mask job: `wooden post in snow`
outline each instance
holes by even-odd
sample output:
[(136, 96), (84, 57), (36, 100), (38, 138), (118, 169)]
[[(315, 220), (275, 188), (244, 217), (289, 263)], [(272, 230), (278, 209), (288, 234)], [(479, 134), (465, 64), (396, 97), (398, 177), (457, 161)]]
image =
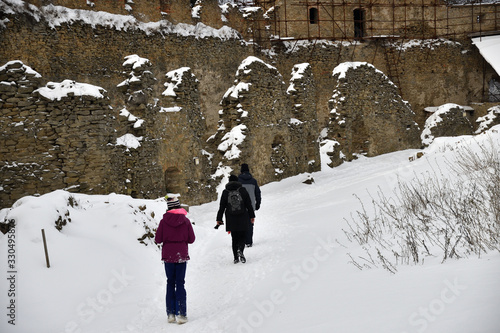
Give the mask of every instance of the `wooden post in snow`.
[(50, 264), (49, 259), (47, 246), (45, 234), (44, 229), (41, 229), (43, 241), (44, 246), (45, 256), (46, 260), (47, 268), (50, 268)]

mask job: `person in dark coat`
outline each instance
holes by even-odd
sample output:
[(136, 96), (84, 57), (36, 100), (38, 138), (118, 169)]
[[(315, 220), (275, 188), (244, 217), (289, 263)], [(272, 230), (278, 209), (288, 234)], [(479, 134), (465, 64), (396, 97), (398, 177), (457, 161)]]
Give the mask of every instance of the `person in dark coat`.
[[(238, 177), (238, 180), (247, 191), (249, 193), (254, 211), (259, 210), (261, 203), (261, 192), (256, 179), (251, 175), (248, 164), (241, 164), (241, 173)], [(245, 241), (246, 246), (251, 247), (253, 244), (253, 228), (254, 224), (252, 222), (249, 226)]]
[[(223, 225), (223, 215), (225, 215), (226, 225), (226, 231), (230, 232), (232, 239), (232, 247), (235, 264), (239, 262), (245, 263), (246, 259), (244, 255), (245, 242), (246, 234), (250, 224), (253, 224), (255, 216), (250, 197), (248, 193), (239, 181), (237, 176), (231, 175), (228, 183), (222, 193), (219, 208), (217, 215), (217, 225)], [(228, 208), (229, 191), (238, 190), (241, 195), (243, 204), (243, 213), (236, 215), (232, 215)]]
[(161, 220), (157, 229), (155, 237), (155, 243), (162, 244), (162, 261), (164, 261), (165, 270), (167, 278), (166, 305), (167, 314), (169, 323), (175, 323), (182, 324), (187, 322), (187, 309), (185, 283), (185, 278), (187, 263), (189, 259), (188, 248), (188, 244), (192, 244), (195, 240), (195, 235), (190, 220), (186, 217), (187, 213), (185, 209), (181, 208), (179, 200), (174, 197), (167, 199), (167, 205), (168, 209)]

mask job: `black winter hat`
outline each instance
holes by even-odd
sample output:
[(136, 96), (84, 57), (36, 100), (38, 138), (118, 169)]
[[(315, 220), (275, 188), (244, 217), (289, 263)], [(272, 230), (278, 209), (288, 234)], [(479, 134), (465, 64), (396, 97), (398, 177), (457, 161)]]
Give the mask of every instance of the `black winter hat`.
[(249, 172), (250, 171), (249, 168), (248, 164), (245, 163), (241, 165), (241, 173), (245, 172)]
[(231, 176), (230, 174), (229, 181), (238, 181), (238, 177), (237, 176), (232, 174)]

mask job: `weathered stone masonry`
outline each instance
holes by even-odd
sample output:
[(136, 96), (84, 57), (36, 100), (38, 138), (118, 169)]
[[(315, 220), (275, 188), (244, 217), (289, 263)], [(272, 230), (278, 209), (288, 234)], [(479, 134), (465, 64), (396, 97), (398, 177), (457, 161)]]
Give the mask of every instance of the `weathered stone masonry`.
[[(0, 81), (17, 83), (0, 85), (1, 132), (0, 143), (1, 178), (0, 207), (6, 207), (23, 195), (42, 193), (61, 188), (87, 193), (105, 193), (114, 192), (153, 198), (164, 195), (166, 191), (181, 193), (185, 203), (200, 203), (214, 199), (216, 180), (211, 178), (220, 161), (236, 170), (241, 162), (250, 163), (253, 173), (262, 184), (303, 172), (317, 171), (319, 167), (318, 136), (330, 121), (330, 99), (337, 83), (331, 72), (338, 64), (347, 61), (368, 61), (384, 72), (389, 70), (380, 45), (375, 41), (351, 44), (326, 42), (299, 44), (283, 42), (270, 53), (255, 53), (256, 49), (236, 36), (199, 38), (195, 34), (184, 36), (165, 30), (147, 31), (135, 25), (121, 30), (111, 26), (91, 25), (78, 21), (52, 26), (46, 21), (28, 13), (10, 15), (0, 14), (0, 65), (19, 58), (24, 64), (11, 62)], [(483, 73), (483, 60), (471, 43), (443, 43), (436, 41), (431, 45), (413, 46), (402, 50), (397, 60), (403, 97), (415, 112), (420, 127), (425, 121), (424, 107), (451, 102), (463, 105), (481, 100), (483, 79), (489, 80), (494, 74), (487, 64)], [(102, 87), (102, 98), (69, 95), (59, 100), (49, 100), (33, 92), (49, 81), (60, 82), (67, 79)], [(370, 137), (375, 146), (363, 147), (364, 138), (353, 125), (349, 131), (330, 132), (334, 138), (350, 135), (358, 138), (340, 149), (376, 154), (412, 146), (404, 136), (391, 137), (392, 147), (382, 146), (386, 138), (382, 135)], [(225, 133), (216, 130), (219, 119), (226, 124), (226, 132), (238, 124), (247, 124), (246, 139), (241, 147), (242, 153), (239, 159), (225, 160), (217, 146)], [(238, 81), (252, 83), (252, 88), (233, 101), (223, 96), (233, 84), (238, 66), (250, 55), (256, 55), (264, 63), (254, 62), (251, 74), (236, 75)], [(175, 84), (165, 73), (177, 72), (182, 68), (190, 68), (182, 73), (182, 84), (175, 86), (175, 96), (166, 96), (164, 83)], [(123, 67), (125, 57), (134, 54), (149, 59), (149, 64), (143, 68)], [(116, 144), (125, 133), (140, 139), (140, 148), (136, 149)], [(293, 79), (295, 66), (305, 62), (311, 64), (300, 79)], [(217, 140), (206, 145), (204, 141), (215, 133)], [(241, 118), (238, 108), (248, 112), (248, 119)], [(140, 80), (122, 85), (132, 75)], [(42, 74), (43, 78), (26, 69), (27, 65)], [(295, 92), (286, 88), (294, 80)], [(480, 116), (486, 112), (485, 108), (472, 116)], [(144, 121), (137, 127), (137, 119)], [(242, 23), (241, 30), (248, 31)]]
[[(288, 95), (286, 82), (276, 68), (254, 57), (249, 57), (242, 64), (236, 74), (236, 79), (233, 85), (226, 93), (221, 102), (222, 108), (219, 112), (221, 117), (219, 130), (210, 141), (212, 151), (215, 151), (214, 164), (230, 167), (237, 174), (241, 163), (247, 163), (251, 165), (251, 172), (259, 177), (259, 181), (265, 183), (275, 180), (285, 178), (302, 172), (319, 170), (320, 164), (317, 137), (319, 132), (316, 120), (316, 111), (314, 102), (308, 99), (305, 87), (298, 79), (295, 81), (296, 89)], [(241, 131), (242, 142), (231, 142), (231, 135), (233, 131)], [(311, 74), (309, 69), (303, 79), (302, 83), (311, 81)], [(314, 92), (314, 86), (311, 86), (311, 92)]]
[(343, 71), (334, 74), (334, 78), (338, 81), (337, 86), (330, 101), (331, 119), (329, 125), (329, 132), (332, 139), (336, 140), (341, 144), (342, 150), (348, 160), (352, 159), (354, 154), (364, 154), (368, 156), (374, 156), (402, 149), (417, 148), (421, 147), (420, 136), (420, 129), (414, 119), (414, 114), (407, 102), (403, 101), (397, 90), (397, 88), (382, 72), (378, 71), (371, 65), (360, 63), (355, 63)]
[(115, 155), (110, 144), (115, 138), (114, 127), (116, 119), (105, 92), (101, 89), (102, 97), (80, 96), (65, 96), (53, 100), (42, 95), (38, 90), (42, 79), (40, 75), (20, 62), (16, 61), (7, 64), (0, 72), (0, 96), (0, 122), (2, 130), (0, 134), (0, 147), (1, 157), (0, 173), (2, 177), (0, 196), (2, 203), (10, 203), (15, 199), (28, 194), (43, 193), (59, 188), (70, 188), (76, 191), (92, 193), (103, 193), (115, 190), (117, 185), (108, 178), (113, 169)]

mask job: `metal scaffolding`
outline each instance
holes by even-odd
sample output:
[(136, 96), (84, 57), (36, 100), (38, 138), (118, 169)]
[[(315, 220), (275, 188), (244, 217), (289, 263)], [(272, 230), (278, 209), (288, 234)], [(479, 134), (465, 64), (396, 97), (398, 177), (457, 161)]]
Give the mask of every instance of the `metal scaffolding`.
[[(255, 16), (253, 27), (254, 46), (259, 47), (265, 43), (293, 42), (295, 46), (301, 40), (308, 40), (312, 42), (311, 54), (313, 53), (318, 40), (344, 41), (357, 42), (374, 41), (383, 54), (388, 76), (402, 92), (399, 77), (399, 69), (401, 62), (401, 49), (397, 45), (414, 39), (434, 39), (443, 38), (451, 40), (462, 40), (476, 37), (500, 34), (500, 3), (492, 0), (480, 0), (474, 3), (447, 4), (445, 0), (296, 0), (254, 0), (252, 5), (262, 7), (264, 15), (260, 18)], [(357, 43), (353, 43), (353, 54)]]
[[(253, 5), (261, 7), (266, 14), (263, 20), (264, 24), (255, 24), (255, 33), (261, 36), (268, 35), (275, 40), (307, 40), (318, 39), (341, 40), (361, 40), (373, 38), (412, 39), (448, 38), (453, 39), (467, 38), (473, 35), (487, 35), (500, 33), (500, 3), (480, 1), (472, 4), (452, 5), (447, 5), (441, 0), (422, 0), (418, 1), (402, 0), (316, 0), (254, 0)], [(257, 31), (265, 28), (267, 31)]]

